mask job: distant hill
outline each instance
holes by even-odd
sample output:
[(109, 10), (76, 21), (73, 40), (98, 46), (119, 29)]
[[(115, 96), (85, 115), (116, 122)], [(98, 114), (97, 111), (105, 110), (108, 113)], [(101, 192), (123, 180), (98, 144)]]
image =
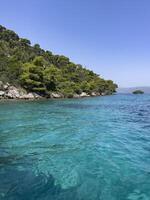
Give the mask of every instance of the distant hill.
[(144, 93), (150, 94), (150, 86), (145, 86), (147, 87), (136, 87), (122, 88), (118, 88), (117, 91), (119, 93), (131, 93), (136, 90), (140, 90), (145, 92)]

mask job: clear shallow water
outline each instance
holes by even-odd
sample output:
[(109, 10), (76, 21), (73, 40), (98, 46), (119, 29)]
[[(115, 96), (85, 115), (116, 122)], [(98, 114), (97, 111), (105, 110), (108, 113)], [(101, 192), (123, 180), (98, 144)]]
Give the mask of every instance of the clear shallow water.
[(107, 200), (150, 200), (150, 95), (116, 95), (112, 96), (80, 99), (57, 100), (26, 102), (21, 101), (19, 102), (12, 101), (6, 102), (0, 102), (0, 199), (9, 200)]

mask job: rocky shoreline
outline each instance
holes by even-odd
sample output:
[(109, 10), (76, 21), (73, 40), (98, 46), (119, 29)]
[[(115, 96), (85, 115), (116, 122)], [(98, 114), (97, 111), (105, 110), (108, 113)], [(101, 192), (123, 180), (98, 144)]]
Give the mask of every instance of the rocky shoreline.
[[(50, 94), (46, 96), (42, 96), (34, 92), (28, 92), (24, 89), (23, 88), (14, 86), (8, 83), (4, 84), (1, 80), (0, 83), (0, 100), (7, 99), (25, 100), (43, 99), (53, 99), (66, 98), (63, 94), (55, 92), (51, 92)], [(107, 95), (103, 93), (103, 94), (92, 92), (90, 95), (85, 92), (80, 93), (82, 94), (75, 94), (71, 97), (69, 98), (80, 98), (87, 97), (98, 96), (102, 96)]]

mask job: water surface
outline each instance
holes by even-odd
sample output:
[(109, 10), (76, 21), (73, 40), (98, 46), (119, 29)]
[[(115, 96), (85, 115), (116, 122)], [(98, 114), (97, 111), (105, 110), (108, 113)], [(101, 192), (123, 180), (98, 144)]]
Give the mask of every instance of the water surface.
[(113, 96), (99, 97), (79, 99), (36, 101), (16, 101), (0, 102), (0, 199), (9, 200), (109, 200), (150, 200), (150, 95), (115, 95)]

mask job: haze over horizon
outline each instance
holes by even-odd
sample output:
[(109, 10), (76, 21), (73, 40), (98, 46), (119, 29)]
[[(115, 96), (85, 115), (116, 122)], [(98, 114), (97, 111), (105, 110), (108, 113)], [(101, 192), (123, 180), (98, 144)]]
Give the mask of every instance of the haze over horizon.
[(18, 0), (10, 1), (6, 0), (1, 2), (0, 24), (8, 28), (13, 30), (22, 37), (30, 39), (32, 43), (39, 43), (42, 48), (52, 51), (55, 54), (61, 54), (69, 57), (73, 61), (81, 64), (99, 74), (104, 78), (113, 80), (121, 87), (150, 86), (150, 80), (149, 76), (150, 72), (150, 28), (149, 24), (150, 14), (150, 1), (146, 0), (128, 0), (124, 1), (114, 0), (92, 0), (94, 1), (86, 0), (81, 1), (65, 0), (58, 1), (52, 0), (39, 0), (38, 2), (35, 0)]

